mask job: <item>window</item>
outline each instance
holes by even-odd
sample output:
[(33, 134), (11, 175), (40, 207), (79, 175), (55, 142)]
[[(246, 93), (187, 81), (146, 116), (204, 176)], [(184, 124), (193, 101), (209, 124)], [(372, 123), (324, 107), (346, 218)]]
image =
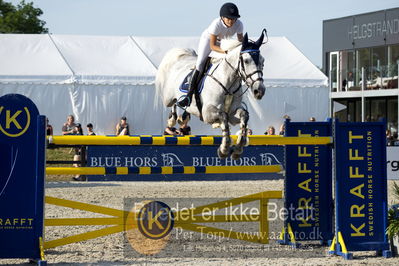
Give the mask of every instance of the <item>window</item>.
[(356, 73), (356, 68), (355, 70), (356, 64), (355, 65), (356, 60), (355, 53), (354, 51), (343, 51), (341, 52), (342, 62), (342, 70), (341, 68), (342, 74), (342, 91), (352, 90), (356, 90), (356, 88), (354, 88), (354, 82), (355, 78), (354, 73)]
[(364, 66), (365, 70), (366, 80), (370, 80), (371, 76), (370, 75), (370, 64), (371, 66), (370, 57), (370, 49), (368, 48), (363, 48), (365, 49), (360, 49), (356, 51), (356, 66), (357, 64), (356, 73), (355, 85), (357, 86), (361, 86), (362, 82), (361, 81), (362, 69)]
[(399, 60), (399, 45), (393, 45), (388, 47), (388, 67), (387, 72), (386, 87), (387, 89), (398, 88), (398, 78), (399, 74), (398, 70)]
[[(338, 108), (343, 110), (341, 110), (337, 112), (335, 112), (334, 117), (338, 119), (339, 121), (344, 122), (361, 122), (361, 100), (359, 99), (346, 99), (344, 100), (338, 100), (334, 101), (334, 108)], [(346, 106), (346, 108), (342, 109), (342, 105)]]
[(371, 78), (370, 83), (368, 87), (370, 89), (378, 89), (383, 87), (383, 82), (382, 78), (387, 76), (387, 59), (386, 52), (387, 48), (385, 47), (377, 47), (371, 49), (372, 53), (372, 62), (370, 72), (371, 70)]
[(396, 98), (388, 98), (387, 103), (387, 129), (388, 129), (392, 132), (390, 133), (398, 132), (398, 99)]
[[(343, 122), (347, 122), (347, 108), (345, 108), (339, 111), (334, 113), (334, 117), (338, 119), (339, 121)], [(334, 108), (334, 112), (336, 107), (336, 106), (340, 106), (339, 110), (340, 109), (343, 107), (339, 105), (341, 104), (347, 107), (347, 100), (337, 100), (333, 102)], [(337, 103), (339, 104), (334, 104)]]

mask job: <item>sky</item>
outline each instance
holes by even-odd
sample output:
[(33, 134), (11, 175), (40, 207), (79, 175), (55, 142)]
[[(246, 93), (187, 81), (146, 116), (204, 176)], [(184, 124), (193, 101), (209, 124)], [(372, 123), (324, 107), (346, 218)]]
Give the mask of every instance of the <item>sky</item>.
[[(214, 18), (218, 17), (220, 7), (226, 0), (125, 0), (26, 0), (26, 2), (33, 2), (35, 7), (41, 8), (44, 13), (40, 18), (45, 21), (50, 33), (57, 34), (86, 35), (124, 35), (147, 36), (199, 36)], [(399, 0), (273, 0), (235, 0), (234, 2), (239, 8), (245, 32), (250, 36), (259, 36), (263, 28), (267, 29), (269, 36), (285, 36), (307, 57), (319, 68), (322, 64), (322, 21), (325, 20), (391, 8), (399, 7)], [(14, 4), (19, 4), (20, 0), (5, 0)]]

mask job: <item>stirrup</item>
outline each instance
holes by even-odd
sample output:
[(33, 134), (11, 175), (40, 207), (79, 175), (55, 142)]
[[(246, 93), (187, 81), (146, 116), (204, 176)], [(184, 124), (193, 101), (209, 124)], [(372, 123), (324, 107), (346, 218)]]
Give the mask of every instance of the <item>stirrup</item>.
[[(184, 110), (190, 106), (191, 102), (190, 98), (186, 95), (182, 95), (178, 100), (176, 103), (176, 105), (180, 108)], [(185, 106), (183, 106), (179, 103), (181, 102), (186, 99), (188, 100), (188, 104)]]

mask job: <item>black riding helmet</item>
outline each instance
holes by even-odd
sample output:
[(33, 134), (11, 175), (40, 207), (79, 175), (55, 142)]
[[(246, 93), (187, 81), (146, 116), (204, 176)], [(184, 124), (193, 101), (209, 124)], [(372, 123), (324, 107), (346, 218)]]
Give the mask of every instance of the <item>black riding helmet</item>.
[(222, 17), (226, 17), (231, 19), (235, 19), (240, 18), (238, 7), (233, 3), (228, 2), (228, 3), (223, 4), (220, 10), (220, 16)]

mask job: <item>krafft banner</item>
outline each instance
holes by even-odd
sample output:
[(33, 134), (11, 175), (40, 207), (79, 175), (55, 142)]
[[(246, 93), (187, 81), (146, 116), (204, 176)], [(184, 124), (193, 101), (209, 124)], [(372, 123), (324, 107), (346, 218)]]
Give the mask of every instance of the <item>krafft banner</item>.
[[(217, 146), (151, 146), (88, 146), (87, 159), (88, 166), (99, 167), (158, 167), (169, 166), (173, 167), (184, 166), (242, 166), (265, 165), (279, 165), (284, 163), (284, 153), (283, 146), (251, 146), (245, 147), (240, 159), (234, 160), (230, 158), (224, 159), (217, 158)], [(281, 175), (276, 173), (270, 174), (197, 174), (184, 175), (182, 174), (167, 175), (157, 174), (141, 176), (135, 175), (124, 175), (88, 176), (89, 181), (112, 180), (146, 180), (150, 181), (169, 180), (219, 180), (252, 179), (281, 178)]]
[(371, 250), (387, 250), (389, 249), (385, 231), (387, 224), (387, 190), (386, 157), (385, 123), (341, 123), (337, 122), (335, 127), (336, 155), (336, 233), (340, 232), (347, 249), (350, 251)]
[(24, 96), (16, 94), (8, 94), (0, 98), (0, 152), (1, 156), (0, 167), (0, 258), (27, 258), (36, 259), (40, 258), (39, 238), (43, 236), (44, 201), (45, 131), (45, 121), (44, 116), (39, 116), (38, 110), (32, 101)]
[[(319, 240), (325, 242), (332, 239), (333, 235), (333, 221), (332, 178), (332, 145), (326, 145), (319, 146), (311, 145), (299, 146), (289, 145), (286, 148), (286, 166), (285, 189), (285, 207), (288, 213), (285, 225), (291, 227), (296, 241), (307, 240)], [(331, 122), (292, 122), (286, 121), (286, 136), (302, 136), (306, 137), (315, 136), (332, 136), (332, 126)]]

